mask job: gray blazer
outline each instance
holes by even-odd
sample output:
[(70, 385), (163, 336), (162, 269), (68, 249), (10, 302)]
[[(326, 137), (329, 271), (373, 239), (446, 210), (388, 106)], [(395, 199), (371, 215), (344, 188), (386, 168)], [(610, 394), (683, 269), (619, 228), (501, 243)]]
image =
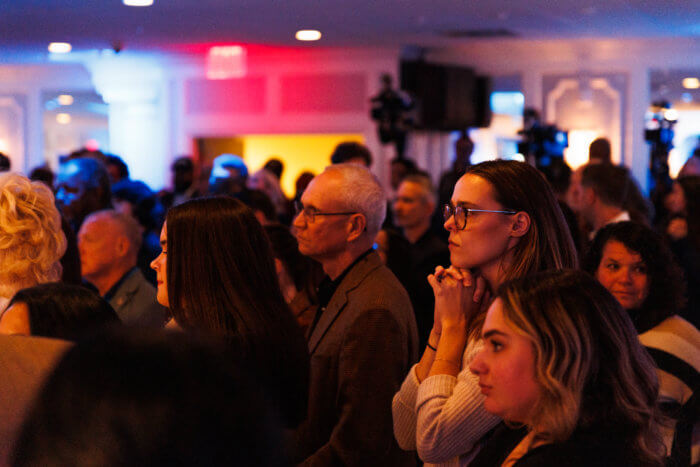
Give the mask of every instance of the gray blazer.
[(416, 323), (408, 295), (391, 271), (382, 264), (378, 255), (373, 251), (351, 269), (338, 287), (309, 337), (309, 349), (311, 357), (309, 408), (307, 420), (295, 431), (291, 439), (292, 460), (306, 466), (323, 466), (340, 465), (357, 466), (380, 465), (384, 466), (415, 465), (414, 454), (400, 450), (393, 436), (391, 406), (393, 395), (418, 356)]
[(118, 289), (109, 302), (116, 312), (119, 317), (125, 324), (149, 327), (163, 327), (167, 313), (167, 309), (158, 303), (156, 297), (156, 290), (145, 278), (139, 269), (135, 268), (123, 282)]

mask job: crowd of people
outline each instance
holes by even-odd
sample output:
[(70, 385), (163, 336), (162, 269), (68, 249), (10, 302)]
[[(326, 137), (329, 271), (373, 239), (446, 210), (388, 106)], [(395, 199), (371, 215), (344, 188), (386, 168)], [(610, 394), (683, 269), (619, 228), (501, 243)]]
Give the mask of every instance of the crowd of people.
[(128, 166), (118, 157), (81, 149), (62, 159), (56, 175), (45, 167), (33, 171), (29, 178), (10, 172), (0, 174), (0, 369), (0, 464), (21, 466), (86, 465), (410, 466), (418, 464), (444, 466), (692, 466), (700, 460), (699, 392), (700, 374), (700, 175), (690, 166), (669, 187), (658, 207), (646, 200), (629, 170), (598, 154), (605, 145), (595, 142), (589, 163), (573, 171), (541, 172), (525, 162), (499, 160), (469, 164), (473, 145), (466, 134), (458, 141), (456, 162), (435, 187), (431, 176), (408, 158), (392, 160), (389, 195), (371, 172), (372, 153), (360, 143), (340, 143), (323, 172), (300, 174), (293, 199), (288, 199), (279, 185), (285, 164), (275, 157), (253, 174), (238, 155), (222, 154), (205, 170), (187, 156), (172, 162), (172, 189), (156, 193), (140, 181), (130, 179)]

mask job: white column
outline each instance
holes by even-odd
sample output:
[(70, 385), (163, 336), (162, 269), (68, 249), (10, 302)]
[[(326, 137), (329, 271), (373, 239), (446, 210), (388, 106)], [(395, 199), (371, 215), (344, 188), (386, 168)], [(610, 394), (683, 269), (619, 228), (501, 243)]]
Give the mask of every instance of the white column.
[(645, 119), (645, 114), (651, 102), (649, 69), (645, 66), (639, 66), (630, 70), (628, 96), (633, 96), (628, 102), (626, 133), (626, 139), (624, 159), (624, 165), (630, 168), (631, 172), (638, 181), (643, 191), (648, 193), (648, 181), (650, 148), (644, 139)]
[(140, 58), (109, 54), (102, 55), (86, 64), (91, 73), (96, 90), (109, 105), (109, 119), (110, 151), (123, 158), (128, 165), (132, 179), (144, 181), (154, 190), (159, 190), (166, 185), (170, 156), (167, 151), (168, 146), (167, 85), (161, 67), (151, 59)]
[(29, 123), (27, 126), (27, 145), (24, 156), (23, 167), (13, 167), (13, 171), (21, 171), (27, 174), (34, 168), (45, 163), (44, 156), (43, 111), (41, 93), (41, 89), (32, 89), (27, 95), (27, 120)]

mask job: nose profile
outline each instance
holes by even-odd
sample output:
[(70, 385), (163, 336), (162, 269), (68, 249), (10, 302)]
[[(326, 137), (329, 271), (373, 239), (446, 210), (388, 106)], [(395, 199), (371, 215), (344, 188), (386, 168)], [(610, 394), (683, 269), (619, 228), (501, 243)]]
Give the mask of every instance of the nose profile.
[(477, 354), (472, 361), (469, 366), (470, 371), (475, 375), (478, 376), (485, 374), (487, 369), (482, 357), (483, 350), (480, 350)]

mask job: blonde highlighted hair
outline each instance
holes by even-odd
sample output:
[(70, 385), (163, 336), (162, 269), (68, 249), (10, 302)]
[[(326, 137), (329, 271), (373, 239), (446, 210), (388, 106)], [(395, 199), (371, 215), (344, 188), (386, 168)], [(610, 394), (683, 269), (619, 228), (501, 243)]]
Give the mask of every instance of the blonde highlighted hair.
[(12, 297), (17, 290), (42, 283), (59, 281), (62, 271), (60, 260), (66, 249), (66, 239), (61, 227), (61, 218), (54, 202), (54, 197), (50, 189), (40, 182), (32, 182), (24, 176), (12, 173), (0, 174), (0, 296)]
[(535, 377), (542, 391), (530, 422), (540, 438), (553, 443), (566, 441), (576, 429), (598, 429), (602, 426), (624, 434), (628, 449), (641, 465), (662, 465), (665, 448), (659, 431), (660, 415), (657, 407), (658, 385), (654, 362), (638, 341), (636, 331), (629, 317), (612, 295), (592, 277), (581, 271), (565, 270), (540, 273), (502, 284), (498, 294), (504, 305), (503, 311), (506, 322), (532, 342), (535, 355)]

